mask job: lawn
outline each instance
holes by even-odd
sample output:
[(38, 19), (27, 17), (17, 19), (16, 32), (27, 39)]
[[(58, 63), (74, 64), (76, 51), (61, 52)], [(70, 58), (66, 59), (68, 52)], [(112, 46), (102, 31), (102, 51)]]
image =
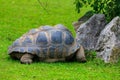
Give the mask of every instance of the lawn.
[(7, 53), (7, 52), (9, 45), (11, 45), (13, 41), (32, 28), (36, 28), (42, 25), (54, 25), (60, 23), (65, 25), (73, 34), (75, 37), (75, 32), (73, 26), (72, 27), (72, 22), (77, 20), (80, 17), (87, 11), (91, 8), (87, 7), (84, 7), (79, 15), (75, 10), (75, 6), (73, 4), (74, 0), (40, 0), (42, 5), (42, 7), (37, 0), (0, 0), (0, 80), (120, 80), (120, 62), (119, 62), (115, 64), (106, 64), (101, 61), (96, 59), (92, 59), (88, 58), (88, 62), (83, 64), (84, 63), (72, 62), (68, 62), (70, 63), (64, 62), (50, 63), (38, 62), (28, 65), (20, 64), (19, 61), (13, 60), (11, 59)]

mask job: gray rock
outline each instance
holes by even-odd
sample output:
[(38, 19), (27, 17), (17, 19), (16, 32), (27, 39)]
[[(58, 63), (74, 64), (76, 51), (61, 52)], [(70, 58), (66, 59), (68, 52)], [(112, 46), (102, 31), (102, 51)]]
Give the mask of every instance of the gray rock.
[(91, 16), (93, 16), (94, 13), (93, 10), (89, 10), (91, 11), (87, 11), (83, 16), (78, 19), (78, 21), (84, 21), (84, 22), (88, 20)]
[(106, 25), (104, 29), (101, 33), (96, 46), (97, 53), (97, 57), (101, 58), (103, 60), (105, 60), (103, 61), (107, 63), (112, 62), (117, 62), (120, 58), (120, 18), (119, 17), (115, 17), (108, 25)]
[(102, 31), (105, 26), (106, 22), (105, 17), (103, 14), (94, 14), (89, 20), (82, 24), (80, 26), (77, 30), (77, 35), (76, 35), (78, 40), (81, 45), (84, 45), (82, 46), (86, 49), (84, 50), (95, 50), (96, 42), (97, 44), (98, 38), (99, 36), (101, 31)]
[(79, 20), (72, 23), (72, 24), (74, 27), (74, 28), (76, 32), (77, 30), (80, 26), (81, 24), (85, 22), (93, 15), (93, 11), (91, 10), (87, 12), (83, 15), (83, 16), (78, 19)]
[(83, 22), (84, 24), (84, 21), (76, 21), (71, 24), (75, 27), (74, 28), (76, 32), (77, 30), (80, 26)]

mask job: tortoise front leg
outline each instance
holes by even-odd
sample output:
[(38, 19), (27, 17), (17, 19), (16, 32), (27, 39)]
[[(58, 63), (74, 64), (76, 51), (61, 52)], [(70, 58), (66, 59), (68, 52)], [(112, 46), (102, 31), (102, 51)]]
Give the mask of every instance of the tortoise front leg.
[(79, 62), (86, 62), (87, 61), (85, 57), (84, 49), (82, 45), (77, 52), (76, 55), (76, 60)]
[(20, 58), (21, 63), (26, 64), (31, 64), (33, 61), (33, 57), (35, 57), (31, 54), (25, 53), (21, 58), (21, 60)]

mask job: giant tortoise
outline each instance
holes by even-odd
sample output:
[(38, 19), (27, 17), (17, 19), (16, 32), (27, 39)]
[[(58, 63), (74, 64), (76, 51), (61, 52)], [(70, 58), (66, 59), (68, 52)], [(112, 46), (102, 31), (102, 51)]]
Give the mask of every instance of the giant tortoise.
[(63, 25), (59, 24), (55, 26), (54, 27), (46, 25), (47, 26), (41, 26), (41, 27), (37, 29), (33, 29), (26, 33), (21, 37), (14, 41), (12, 45), (9, 48), (8, 53), (11, 57), (11, 58), (20, 60), (20, 62), (25, 64), (29, 64), (36, 60), (39, 61), (49, 62), (64, 61), (70, 61), (75, 60), (79, 62), (86, 62), (86, 57), (85, 59), (84, 51), (83, 47), (79, 44), (79, 40), (73, 37), (71, 32), (66, 28)]

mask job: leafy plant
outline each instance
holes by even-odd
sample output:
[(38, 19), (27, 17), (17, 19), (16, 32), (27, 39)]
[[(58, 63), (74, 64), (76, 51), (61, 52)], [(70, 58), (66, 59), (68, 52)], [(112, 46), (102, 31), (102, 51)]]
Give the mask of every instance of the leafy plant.
[(85, 50), (85, 52), (87, 60), (91, 60), (91, 61), (95, 59), (96, 57), (96, 51), (90, 50)]
[(93, 9), (94, 13), (101, 13), (106, 15), (104, 16), (106, 16), (108, 21), (110, 21), (113, 17), (118, 16), (120, 16), (120, 7), (119, 3), (120, 5), (120, 0), (75, 0), (74, 4), (76, 5), (76, 9), (79, 14), (80, 10), (83, 6), (83, 5), (87, 6), (90, 5)]

